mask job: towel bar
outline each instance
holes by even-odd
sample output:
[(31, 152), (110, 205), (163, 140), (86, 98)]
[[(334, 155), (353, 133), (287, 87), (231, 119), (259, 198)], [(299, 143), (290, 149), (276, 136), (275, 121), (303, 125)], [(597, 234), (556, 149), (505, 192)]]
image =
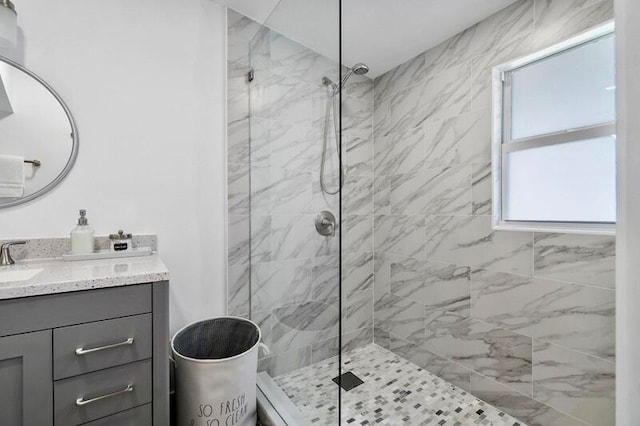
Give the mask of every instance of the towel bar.
[(24, 160), (24, 163), (28, 163), (33, 165), (33, 166), (37, 167), (41, 166), (41, 161), (37, 160)]

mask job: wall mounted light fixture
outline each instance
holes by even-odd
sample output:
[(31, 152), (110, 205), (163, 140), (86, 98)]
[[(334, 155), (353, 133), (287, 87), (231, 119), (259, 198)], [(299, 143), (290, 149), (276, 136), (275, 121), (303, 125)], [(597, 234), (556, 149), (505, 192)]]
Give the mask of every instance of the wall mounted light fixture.
[(9, 0), (0, 0), (0, 47), (16, 47), (17, 29), (17, 13), (14, 4)]

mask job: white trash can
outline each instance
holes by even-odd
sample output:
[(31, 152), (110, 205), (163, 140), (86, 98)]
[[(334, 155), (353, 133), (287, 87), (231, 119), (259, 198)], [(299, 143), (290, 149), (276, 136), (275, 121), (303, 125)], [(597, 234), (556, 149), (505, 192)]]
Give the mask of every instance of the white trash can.
[(188, 325), (177, 332), (171, 340), (171, 347), (175, 359), (176, 411), (176, 426), (255, 426), (257, 421), (256, 394), (256, 383), (258, 352), (261, 338), (260, 328), (250, 320), (237, 317), (221, 317), (201, 321)]

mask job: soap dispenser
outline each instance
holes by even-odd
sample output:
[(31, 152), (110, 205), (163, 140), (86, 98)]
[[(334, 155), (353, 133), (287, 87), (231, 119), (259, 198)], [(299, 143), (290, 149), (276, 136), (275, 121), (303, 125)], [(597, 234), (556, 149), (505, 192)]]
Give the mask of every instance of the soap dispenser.
[(88, 225), (88, 221), (86, 217), (86, 210), (80, 210), (80, 216), (78, 220), (78, 226), (71, 231), (71, 254), (79, 254), (94, 253), (94, 237), (95, 231)]

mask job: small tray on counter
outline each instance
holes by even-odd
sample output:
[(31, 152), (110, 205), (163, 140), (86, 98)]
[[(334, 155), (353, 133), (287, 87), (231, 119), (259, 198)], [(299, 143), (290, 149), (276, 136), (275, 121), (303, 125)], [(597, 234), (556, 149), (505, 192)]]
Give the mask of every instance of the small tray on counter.
[(137, 247), (139, 248), (134, 248), (128, 251), (99, 250), (92, 253), (76, 254), (72, 254), (70, 253), (61, 255), (64, 261), (75, 261), (92, 260), (105, 259), (122, 258), (146, 256), (153, 254), (153, 250), (149, 247)]

